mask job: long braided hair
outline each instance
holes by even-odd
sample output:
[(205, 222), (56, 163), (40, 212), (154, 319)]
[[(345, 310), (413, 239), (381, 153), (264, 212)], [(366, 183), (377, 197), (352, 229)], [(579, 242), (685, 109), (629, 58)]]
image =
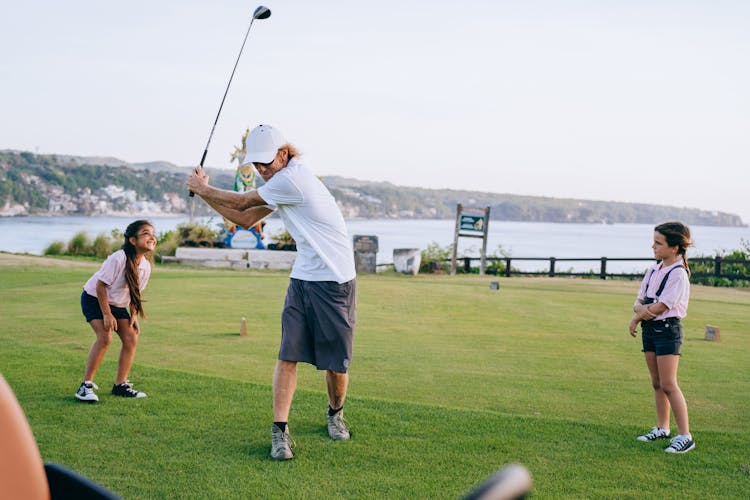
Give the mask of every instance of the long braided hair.
[(146, 316), (143, 306), (143, 301), (141, 297), (139, 284), (138, 265), (136, 262), (136, 247), (128, 240), (132, 237), (137, 237), (138, 231), (144, 226), (154, 227), (148, 220), (137, 220), (128, 225), (124, 234), (124, 242), (121, 248), (125, 253), (127, 260), (125, 270), (125, 277), (129, 289), (130, 299), (137, 313), (140, 317), (145, 318)]
[(687, 248), (693, 244), (691, 240), (691, 235), (689, 227), (679, 222), (667, 222), (656, 226), (654, 230), (658, 232), (664, 236), (667, 243), (670, 247), (678, 246), (678, 253), (682, 258), (683, 264), (689, 276), (690, 276), (690, 271), (686, 254)]

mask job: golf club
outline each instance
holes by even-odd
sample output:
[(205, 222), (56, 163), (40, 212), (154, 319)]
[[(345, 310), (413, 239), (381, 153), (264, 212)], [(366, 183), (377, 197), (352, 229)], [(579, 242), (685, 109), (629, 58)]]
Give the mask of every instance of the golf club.
[[(244, 38), (228, 82), (217, 113), (216, 118), (214, 122), (204, 151), (200, 162), (200, 166), (203, 167), (210, 143), (216, 127), (225, 100), (234, 75), (240, 58), (250, 31), (252, 27), (254, 20), (259, 19), (266, 19), (270, 17), (271, 13), (270, 9), (264, 6), (258, 6), (254, 12), (251, 21)], [(194, 197), (194, 193), (190, 191), (190, 197)]]

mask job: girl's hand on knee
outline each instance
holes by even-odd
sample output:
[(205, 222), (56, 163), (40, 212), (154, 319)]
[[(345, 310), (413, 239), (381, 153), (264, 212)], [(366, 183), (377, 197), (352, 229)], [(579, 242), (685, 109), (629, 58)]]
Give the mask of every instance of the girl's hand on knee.
[(113, 315), (111, 314), (104, 314), (103, 317), (103, 321), (105, 330), (109, 332), (117, 330), (117, 323)]
[(136, 335), (140, 334), (140, 327), (137, 318), (138, 317), (132, 316), (130, 320), (130, 324), (129, 326), (133, 329), (136, 334)]

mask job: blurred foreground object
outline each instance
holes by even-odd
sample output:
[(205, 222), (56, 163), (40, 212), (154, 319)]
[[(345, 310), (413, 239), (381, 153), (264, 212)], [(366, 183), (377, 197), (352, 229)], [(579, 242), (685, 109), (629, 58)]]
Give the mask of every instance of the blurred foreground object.
[(464, 498), (464, 500), (507, 500), (524, 498), (530, 492), (532, 485), (532, 479), (530, 473), (523, 465), (517, 464), (510, 464), (501, 469)]

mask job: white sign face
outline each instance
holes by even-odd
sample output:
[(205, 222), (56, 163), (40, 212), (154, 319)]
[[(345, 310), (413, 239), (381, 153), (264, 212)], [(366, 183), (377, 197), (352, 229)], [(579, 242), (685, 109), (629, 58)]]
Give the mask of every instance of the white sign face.
[(250, 249), (256, 248), (258, 244), (258, 240), (254, 233), (250, 231), (238, 228), (235, 233), (231, 239), (231, 248)]

